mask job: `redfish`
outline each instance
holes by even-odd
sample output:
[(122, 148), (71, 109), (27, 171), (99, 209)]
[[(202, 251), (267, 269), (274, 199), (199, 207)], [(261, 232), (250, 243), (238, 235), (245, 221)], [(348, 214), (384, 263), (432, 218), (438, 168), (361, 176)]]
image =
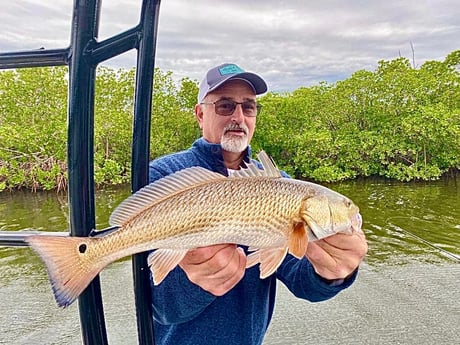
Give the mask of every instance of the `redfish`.
[(258, 156), (263, 169), (258, 168), (253, 162), (238, 170), (231, 172), (229, 177), (198, 167), (188, 168), (154, 182), (135, 193), (122, 202), (110, 216), (110, 225), (120, 227), (115, 231), (100, 237), (70, 237), (34, 235), (27, 239), (29, 245), (38, 253), (45, 263), (57, 304), (62, 307), (68, 306), (76, 299), (99, 272), (112, 262), (127, 256), (146, 251), (152, 251), (147, 260), (152, 272), (154, 284), (160, 284), (170, 271), (176, 267), (190, 249), (222, 243), (233, 243), (249, 247), (247, 268), (260, 263), (260, 279), (266, 278), (275, 272), (288, 252), (299, 259), (305, 255), (308, 241), (314, 241), (338, 233), (351, 233), (360, 229), (362, 222), (358, 207), (347, 197), (317, 184), (283, 177), (266, 153), (261, 152)]

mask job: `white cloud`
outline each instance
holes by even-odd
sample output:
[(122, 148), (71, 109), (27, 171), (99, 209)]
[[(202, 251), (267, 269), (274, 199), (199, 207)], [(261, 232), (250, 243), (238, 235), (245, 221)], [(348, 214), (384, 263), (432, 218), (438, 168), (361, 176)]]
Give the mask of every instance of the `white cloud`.
[[(156, 58), (156, 65), (164, 70), (171, 70), (178, 78), (187, 76), (199, 80), (206, 69), (220, 63), (229, 61), (238, 63), (245, 69), (259, 73), (267, 79), (271, 89), (277, 91), (290, 90), (314, 84), (322, 80), (333, 82), (347, 77), (359, 69), (374, 69), (378, 61), (392, 59), (401, 55), (412, 59), (411, 42), (415, 49), (416, 64), (420, 65), (427, 60), (441, 60), (449, 53), (458, 49), (460, 7), (457, 0), (436, 0), (400, 1), (396, 0), (302, 1), (287, 1), (279, 0), (259, 1), (163, 0), (161, 4)], [(0, 14), (0, 51), (28, 49), (66, 47), (69, 41), (72, 1), (30, 0), (6, 1)], [(103, 39), (136, 25), (139, 19), (141, 0), (111, 0), (102, 2), (102, 9), (99, 39)], [(132, 67), (135, 63), (135, 52), (130, 52), (104, 64), (116, 67)]]

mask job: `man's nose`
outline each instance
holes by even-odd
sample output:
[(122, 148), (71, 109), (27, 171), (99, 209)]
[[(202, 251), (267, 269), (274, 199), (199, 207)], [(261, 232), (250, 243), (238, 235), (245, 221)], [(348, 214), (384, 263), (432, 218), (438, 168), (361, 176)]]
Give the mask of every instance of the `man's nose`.
[(242, 104), (236, 104), (236, 107), (232, 115), (231, 116), (233, 121), (235, 122), (242, 123), (244, 120), (244, 113), (243, 111)]

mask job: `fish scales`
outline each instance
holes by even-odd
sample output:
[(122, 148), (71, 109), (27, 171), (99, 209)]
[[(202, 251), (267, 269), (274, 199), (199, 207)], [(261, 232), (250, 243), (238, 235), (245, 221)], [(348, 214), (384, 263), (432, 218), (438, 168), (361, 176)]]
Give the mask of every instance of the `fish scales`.
[[(179, 193), (159, 203), (152, 205), (139, 213), (139, 216), (123, 224), (123, 230), (111, 236), (126, 237), (126, 241), (130, 243), (150, 241), (154, 248), (157, 241), (163, 246), (192, 248), (212, 244), (230, 242), (226, 239), (231, 238), (231, 242), (249, 245), (259, 245), (259, 243), (248, 243), (247, 233), (259, 229), (269, 237), (277, 233), (286, 234), (288, 226), (294, 213), (300, 209), (302, 194), (293, 192), (289, 185), (289, 179), (277, 180), (265, 177), (257, 177), (253, 179), (243, 178), (236, 178), (213, 182)], [(137, 228), (135, 237), (131, 235), (132, 230)], [(177, 242), (179, 237), (185, 237), (184, 241)], [(196, 241), (189, 241), (192, 237)], [(194, 237), (193, 234), (202, 234)]]
[(44, 260), (58, 305), (64, 307), (72, 303), (91, 281), (105, 266), (123, 257), (145, 251), (151, 251), (148, 261), (155, 284), (159, 284), (171, 270), (175, 268), (190, 249), (221, 243), (233, 243), (248, 246), (250, 253), (247, 257), (247, 268), (260, 263), (260, 277), (264, 278), (274, 273), (288, 252), (298, 258), (304, 256), (308, 241), (320, 239), (338, 232), (350, 233), (360, 227), (362, 222), (359, 210), (349, 199), (329, 189), (316, 184), (283, 177), (264, 152), (259, 155), (263, 170), (250, 163), (248, 167), (234, 172), (228, 177), (197, 167), (185, 169), (159, 180), (135, 193), (120, 204), (110, 217), (110, 224), (120, 227), (117, 231), (98, 237), (76, 237), (30, 236), (27, 240), (31, 246)]

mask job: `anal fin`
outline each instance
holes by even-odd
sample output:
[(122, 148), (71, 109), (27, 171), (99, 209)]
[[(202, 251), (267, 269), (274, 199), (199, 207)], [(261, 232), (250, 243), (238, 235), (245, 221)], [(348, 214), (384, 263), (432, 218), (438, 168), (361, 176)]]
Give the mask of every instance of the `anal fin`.
[(263, 279), (269, 276), (274, 273), (281, 264), (285, 257), (288, 251), (288, 247), (283, 247), (281, 248), (277, 248), (261, 249), (252, 253), (247, 256), (247, 263), (246, 267), (248, 268), (260, 263), (260, 278)]
[(148, 264), (152, 272), (153, 279), (154, 285), (159, 285), (164, 279), (168, 274), (171, 271), (177, 266), (184, 257), (188, 250), (180, 249), (158, 249), (150, 254), (148, 257)]

